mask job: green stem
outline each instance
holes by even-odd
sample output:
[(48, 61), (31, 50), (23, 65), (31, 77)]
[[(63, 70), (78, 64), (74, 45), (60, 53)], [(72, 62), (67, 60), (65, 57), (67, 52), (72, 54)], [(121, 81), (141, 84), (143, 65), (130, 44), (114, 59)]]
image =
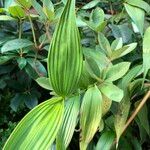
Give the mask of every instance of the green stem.
[[(20, 18), (19, 23), (19, 39), (21, 39), (22, 35), (22, 20)], [(20, 57), (22, 57), (23, 53), (22, 47), (20, 50)]]
[(37, 48), (37, 45), (35, 33), (33, 23), (31, 18), (29, 14), (28, 17), (30, 23), (33, 36), (34, 43), (36, 48)]

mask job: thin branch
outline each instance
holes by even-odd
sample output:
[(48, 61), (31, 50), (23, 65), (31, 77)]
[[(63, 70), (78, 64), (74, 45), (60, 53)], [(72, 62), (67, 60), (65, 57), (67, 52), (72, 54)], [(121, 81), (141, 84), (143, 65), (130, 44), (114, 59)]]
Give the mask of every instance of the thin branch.
[(34, 43), (36, 48), (37, 48), (37, 44), (36, 37), (33, 24), (30, 14), (29, 13), (28, 18), (30, 22), (32, 32), (33, 36)]

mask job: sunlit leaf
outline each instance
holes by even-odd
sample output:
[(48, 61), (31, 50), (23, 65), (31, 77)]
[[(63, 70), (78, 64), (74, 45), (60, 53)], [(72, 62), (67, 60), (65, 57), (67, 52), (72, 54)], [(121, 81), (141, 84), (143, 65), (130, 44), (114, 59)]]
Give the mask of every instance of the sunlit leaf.
[(23, 148), (30, 149), (40, 149), (42, 150), (49, 149), (55, 138), (61, 124), (63, 111), (63, 100), (60, 98), (55, 98), (51, 99), (42, 103), (30, 111), (21, 121), (17, 126), (10, 136), (5, 145), (3, 149), (5, 150), (16, 149), (25, 149)]

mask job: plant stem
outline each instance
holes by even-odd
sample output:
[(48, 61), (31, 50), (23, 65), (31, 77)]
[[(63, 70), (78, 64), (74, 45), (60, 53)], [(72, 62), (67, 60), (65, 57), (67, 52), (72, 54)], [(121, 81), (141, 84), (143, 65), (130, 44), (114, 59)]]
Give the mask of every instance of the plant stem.
[(28, 18), (30, 23), (33, 36), (34, 43), (36, 48), (37, 48), (37, 44), (36, 39), (34, 28), (32, 20), (30, 16), (30, 15), (29, 13)]
[(126, 123), (124, 128), (122, 132), (122, 135), (123, 133), (127, 128), (129, 125), (133, 120), (141, 109), (146, 102), (150, 96), (150, 90), (149, 90), (144, 97), (138, 106), (135, 110), (134, 112), (131, 116)]
[[(22, 35), (22, 20), (20, 18), (19, 23), (19, 39), (21, 39)], [(22, 57), (23, 53), (22, 47), (20, 50), (20, 57)]]

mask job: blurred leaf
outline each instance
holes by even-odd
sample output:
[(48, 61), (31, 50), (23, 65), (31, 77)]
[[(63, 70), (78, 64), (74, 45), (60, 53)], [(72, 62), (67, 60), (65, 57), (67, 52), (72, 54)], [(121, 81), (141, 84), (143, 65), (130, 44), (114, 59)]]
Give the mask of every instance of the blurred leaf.
[(23, 7), (27, 9), (29, 9), (31, 7), (31, 3), (30, 0), (16, 0), (18, 4), (19, 4)]
[(54, 6), (52, 2), (50, 1), (52, 0), (43, 0), (43, 10), (45, 14), (48, 18), (50, 21), (54, 19), (54, 14), (55, 16), (54, 10)]
[(75, 127), (77, 123), (77, 118), (79, 113), (80, 103), (80, 96), (75, 96), (73, 97), (72, 97), (66, 100), (65, 103), (64, 114), (62, 124), (58, 132), (56, 139), (57, 149), (63, 149), (64, 146), (65, 150), (68, 146), (72, 138), (75, 128)]
[(114, 132), (110, 131), (106, 131), (106, 133), (104, 130), (104, 132), (99, 139), (97, 145), (96, 144), (96, 149), (94, 150), (110, 150), (113, 143), (115, 139), (115, 135)]
[(114, 50), (120, 49), (123, 45), (123, 43), (122, 38), (117, 38), (117, 39), (113, 41), (111, 45), (111, 49)]
[(102, 115), (102, 97), (101, 93), (97, 87), (96, 84), (95, 86), (88, 89), (85, 94), (83, 98), (82, 104), (81, 107), (81, 115), (80, 119), (81, 133), (81, 137), (80, 148), (83, 150), (85, 150), (88, 145), (93, 137), (98, 128)]
[(111, 100), (118, 102), (120, 102), (122, 100), (124, 93), (123, 95), (123, 90), (122, 90), (116, 86), (111, 83), (103, 82), (105, 83), (102, 83), (99, 87), (100, 91), (107, 97)]
[[(146, 103), (138, 113), (137, 116), (139, 119), (140, 123), (143, 127), (149, 136), (150, 136), (150, 128), (148, 116), (148, 109)], [(137, 102), (136, 102), (135, 106), (139, 106), (137, 105), (141, 102), (139, 101)]]
[(115, 25), (113, 24), (111, 25), (110, 26), (110, 27), (112, 31), (115, 38), (122, 38), (124, 44), (125, 43), (129, 43), (127, 42), (131, 41), (133, 32), (129, 27), (128, 24)]
[(86, 67), (88, 72), (91, 76), (93, 78), (97, 80), (100, 80), (100, 70), (97, 64), (94, 59), (93, 59), (89, 57), (89, 58), (86, 59), (85, 64)]
[(144, 10), (141, 9), (137, 7), (135, 7), (126, 3), (124, 3), (125, 8), (127, 12), (133, 21), (136, 25), (139, 30), (139, 31), (141, 34), (142, 36), (143, 34), (144, 24), (144, 20), (145, 14)]
[(6, 15), (0, 15), (0, 21), (11, 21), (16, 20), (16, 19), (10, 16)]
[(101, 0), (92, 0), (92, 1), (82, 7), (82, 9), (90, 9), (96, 6), (100, 1)]
[(36, 95), (31, 92), (31, 93), (26, 94), (25, 99), (25, 101), (24, 101), (27, 107), (31, 109), (32, 109), (38, 104), (38, 100)]
[(42, 150), (49, 149), (49, 148), (55, 139), (57, 133), (61, 124), (63, 111), (63, 100), (60, 98), (54, 98), (44, 102), (37, 106), (28, 113), (21, 121), (14, 130), (5, 144), (3, 149), (5, 150), (12, 149), (24, 149), (25, 147), (28, 149), (38, 149), (40, 148)]
[(51, 86), (49, 78), (43, 77), (39, 77), (41, 78), (37, 78), (36, 81), (41, 87), (48, 90), (52, 90), (52, 86)]
[(36, 60), (32, 58), (27, 58), (27, 61), (35, 72), (36, 72), (39, 77), (46, 77), (47, 76), (47, 72), (43, 64), (38, 60)]
[(7, 56), (0, 56), (0, 65), (1, 65), (7, 62), (15, 57), (16, 56), (11, 55), (13, 56), (9, 55), (5, 55)]
[(150, 41), (149, 43), (150, 39), (150, 28), (149, 26), (145, 32), (143, 40), (143, 62), (144, 76), (143, 83), (145, 79), (149, 69), (150, 69)]
[(20, 18), (24, 18), (26, 15), (24, 10), (18, 5), (13, 5), (15, 6), (10, 6), (8, 9), (9, 13), (14, 17)]
[(126, 0), (125, 2), (131, 5), (141, 8), (147, 12), (149, 15), (150, 13), (150, 5), (146, 2), (142, 0)]
[(18, 65), (21, 70), (26, 66), (27, 62), (25, 58), (23, 57), (19, 57), (17, 60)]
[(2, 46), (1, 51), (2, 53), (10, 51), (17, 50), (23, 48), (30, 47), (28, 46), (33, 46), (33, 43), (30, 41), (26, 39), (13, 39), (15, 40), (11, 40), (7, 42)]
[(114, 81), (120, 79), (124, 74), (125, 76), (125, 73), (129, 70), (130, 64), (130, 62), (122, 62), (117, 64), (113, 66), (111, 66), (111, 67), (107, 69), (106, 76), (106, 80), (110, 81)]
[(44, 12), (43, 13), (43, 9), (41, 5), (35, 0), (30, 0), (33, 7), (36, 11), (41, 17), (42, 20), (46, 20), (47, 17), (46, 16)]
[(15, 95), (11, 100), (11, 102), (10, 107), (15, 111), (17, 111), (19, 106), (24, 103), (24, 99), (25, 101), (24, 96), (24, 95), (20, 93), (16, 93)]

